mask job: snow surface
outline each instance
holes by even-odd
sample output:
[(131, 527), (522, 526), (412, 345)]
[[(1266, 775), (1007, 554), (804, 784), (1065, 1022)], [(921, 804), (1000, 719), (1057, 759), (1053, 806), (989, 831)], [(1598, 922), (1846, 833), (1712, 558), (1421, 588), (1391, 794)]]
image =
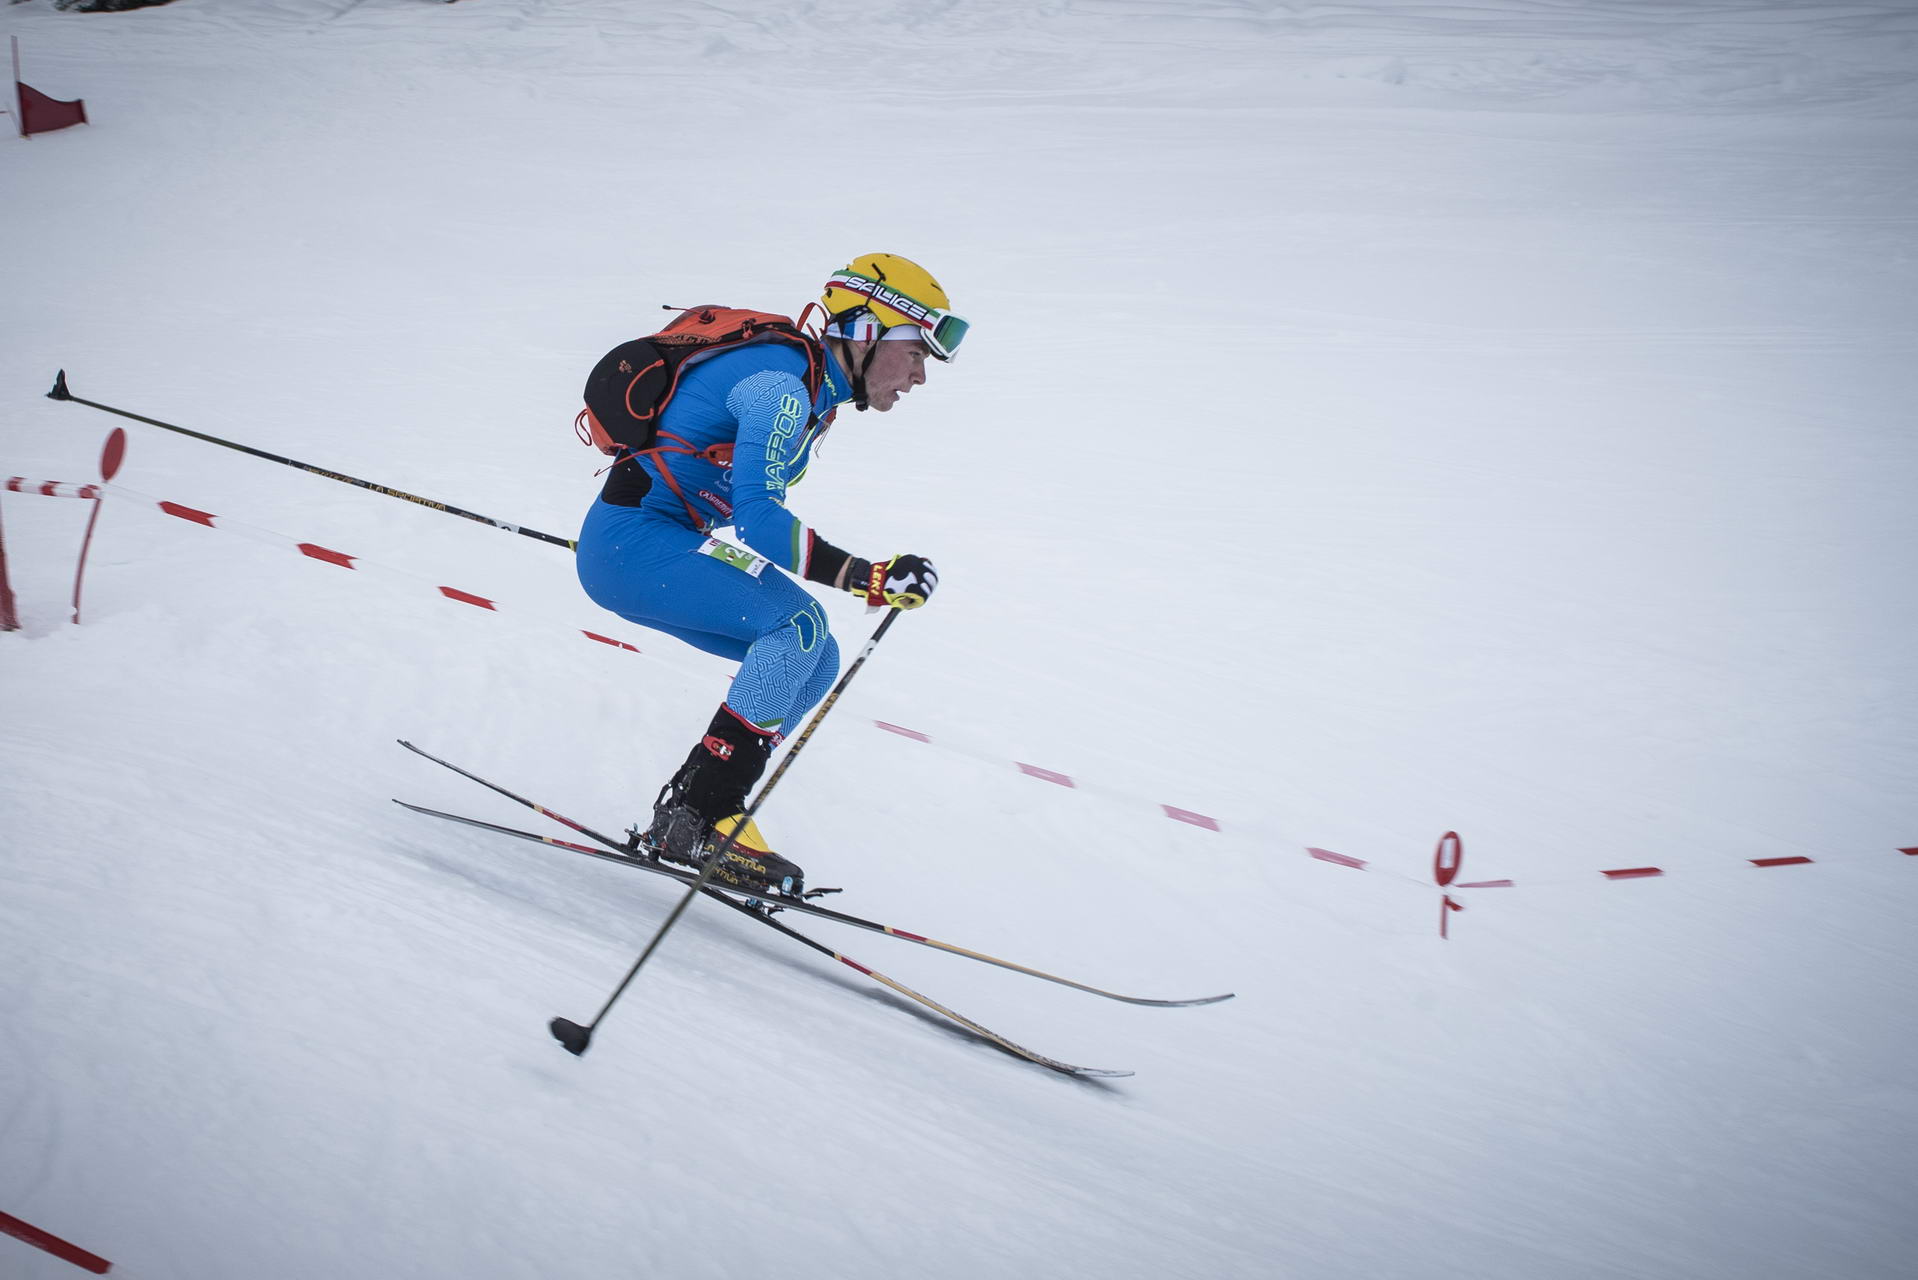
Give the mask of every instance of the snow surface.
[[(1918, 609), (1911, 497), (1918, 480), (1918, 8), (1906, 2), (1069, 0), (737, 0), (724, 6), (583, 0), (193, 0), (123, 15), (59, 14), (42, 0), (4, 10), (35, 88), (85, 100), (94, 124), (7, 147), (0, 473), (84, 483), (108, 428), (130, 427), (127, 486), (501, 600), (498, 615), (109, 499), (77, 629), (65, 601), (86, 503), (6, 494), (6, 548), (27, 627), (0, 639), (0, 1207), (147, 1277), (1185, 1277), (1882, 1280), (1918, 1275), (1917, 931)], [(523, 826), (544, 821), (392, 746), (402, 735), (607, 829), (639, 816), (723, 691), (725, 666), (599, 613), (579, 595), (563, 551), (42, 396), (61, 366), (79, 395), (569, 536), (597, 484), (567, 426), (591, 361), (680, 303), (799, 308), (833, 266), (877, 248), (925, 260), (978, 327), (968, 351), (887, 417), (847, 415), (794, 504), (829, 536), (867, 554), (935, 555), (941, 594), (894, 629), (767, 811), (771, 833), (852, 911), (1125, 991), (1239, 998), (1199, 1010), (1136, 1009), (830, 924), (794, 924), (1043, 1053), (1139, 1074), (1095, 1085), (1022, 1064), (769, 931), (705, 905), (693, 909), (579, 1061), (546, 1037), (547, 1017), (589, 1018), (676, 896), (664, 881), (398, 811), (393, 795)], [(1440, 942), (1429, 851), (1447, 828), (1464, 837), (1468, 908)], [(67, 1264), (0, 1237), (8, 1280), (74, 1275)], [(850, 650), (872, 621), (839, 598), (827, 604)], [(1076, 791), (1021, 776), (1016, 759), (1076, 775)], [(1219, 818), (1221, 833), (1165, 820), (1161, 802)], [(574, 626), (620, 635), (640, 656), (566, 637)], [(1608, 883), (1599, 870), (1649, 864), (1666, 877)]]

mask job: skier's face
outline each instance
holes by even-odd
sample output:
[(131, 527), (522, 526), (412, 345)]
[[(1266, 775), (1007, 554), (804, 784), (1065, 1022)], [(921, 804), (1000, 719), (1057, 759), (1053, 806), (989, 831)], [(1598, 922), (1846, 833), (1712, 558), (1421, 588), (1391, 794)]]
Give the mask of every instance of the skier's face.
[(926, 381), (927, 350), (922, 341), (880, 341), (865, 376), (868, 405), (873, 411), (888, 412), (903, 394)]

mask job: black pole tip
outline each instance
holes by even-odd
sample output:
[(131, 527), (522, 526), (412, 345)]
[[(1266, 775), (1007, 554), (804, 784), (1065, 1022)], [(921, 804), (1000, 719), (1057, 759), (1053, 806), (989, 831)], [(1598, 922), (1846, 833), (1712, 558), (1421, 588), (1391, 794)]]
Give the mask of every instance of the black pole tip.
[(589, 1046), (591, 1039), (591, 1030), (564, 1018), (555, 1018), (549, 1022), (549, 1030), (554, 1038), (570, 1053), (576, 1056), (582, 1056)]
[(57, 374), (54, 386), (47, 394), (49, 398), (57, 400), (71, 400), (71, 396), (67, 384), (64, 369), (60, 369)]

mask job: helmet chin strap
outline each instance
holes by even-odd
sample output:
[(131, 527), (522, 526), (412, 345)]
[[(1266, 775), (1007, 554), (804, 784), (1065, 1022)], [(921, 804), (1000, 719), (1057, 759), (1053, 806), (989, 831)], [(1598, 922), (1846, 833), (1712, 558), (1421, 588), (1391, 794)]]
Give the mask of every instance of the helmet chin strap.
[[(880, 339), (877, 333), (869, 342), (868, 349), (863, 360), (859, 362), (857, 369), (849, 369), (854, 395), (853, 402), (857, 410), (866, 411), (870, 408), (867, 377), (880, 345)], [(837, 340), (845, 345), (846, 351), (850, 354), (852, 339), (840, 335)], [(835, 318), (834, 322), (843, 321), (846, 317), (842, 315)], [(868, 316), (871, 311), (861, 308)]]
[(867, 376), (881, 343), (876, 339), (871, 341), (866, 355), (857, 373), (853, 375), (853, 386), (856, 410), (864, 411), (869, 408), (869, 395), (867, 387)]

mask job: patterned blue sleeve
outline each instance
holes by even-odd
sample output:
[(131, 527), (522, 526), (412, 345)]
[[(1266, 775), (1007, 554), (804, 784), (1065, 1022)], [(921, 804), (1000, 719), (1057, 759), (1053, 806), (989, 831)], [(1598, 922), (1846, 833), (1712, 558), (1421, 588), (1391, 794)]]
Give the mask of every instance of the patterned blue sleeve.
[(747, 547), (784, 569), (805, 577), (815, 540), (811, 530), (787, 510), (784, 501), (787, 486), (798, 477), (789, 474), (802, 453), (811, 400), (803, 380), (790, 372), (768, 369), (744, 378), (730, 390), (725, 404), (738, 423), (731, 478), (734, 529)]

